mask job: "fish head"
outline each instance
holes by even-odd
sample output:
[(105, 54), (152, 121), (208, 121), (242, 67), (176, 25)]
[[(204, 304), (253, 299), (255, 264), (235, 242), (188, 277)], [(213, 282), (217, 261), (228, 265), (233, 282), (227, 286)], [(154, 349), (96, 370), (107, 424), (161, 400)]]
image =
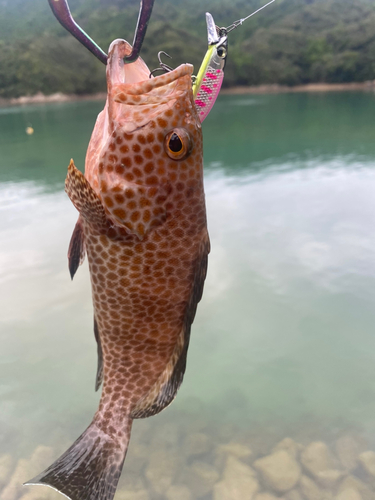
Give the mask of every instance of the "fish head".
[(142, 239), (149, 230), (166, 220), (168, 208), (168, 197), (177, 185), (202, 181), (202, 140), (201, 125), (194, 103), (191, 78), (193, 65), (184, 64), (165, 74), (149, 79), (150, 71), (140, 57), (134, 63), (124, 64), (123, 57), (131, 52), (131, 47), (125, 40), (116, 40), (110, 45), (107, 68), (107, 81), (108, 93), (105, 107), (98, 117), (91, 139), (86, 159), (85, 176), (101, 200), (107, 215), (114, 225), (121, 226)]

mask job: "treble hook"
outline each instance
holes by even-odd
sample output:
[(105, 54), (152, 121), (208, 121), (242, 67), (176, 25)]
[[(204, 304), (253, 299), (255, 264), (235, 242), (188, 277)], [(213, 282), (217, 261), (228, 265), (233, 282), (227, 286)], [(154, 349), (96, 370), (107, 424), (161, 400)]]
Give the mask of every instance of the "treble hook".
[(166, 73), (174, 70), (173, 69), (173, 68), (166, 64), (162, 62), (161, 58), (161, 54), (163, 54), (169, 58), (172, 59), (172, 57), (165, 52), (163, 51), (159, 51), (158, 54), (158, 60), (160, 65), (161, 66), (157, 68), (150, 72), (149, 78), (153, 78), (151, 77), (155, 75), (153, 74), (158, 71), (163, 71)]
[[(62, 26), (68, 31), (81, 43), (99, 59), (102, 63), (107, 64), (108, 56), (86, 33), (74, 20), (71, 14), (67, 0), (48, 0), (50, 6), (55, 16)], [(141, 0), (139, 15), (134, 37), (132, 52), (123, 58), (126, 63), (134, 62), (139, 56), (146, 32), (148, 23), (152, 13), (153, 5), (155, 0)]]

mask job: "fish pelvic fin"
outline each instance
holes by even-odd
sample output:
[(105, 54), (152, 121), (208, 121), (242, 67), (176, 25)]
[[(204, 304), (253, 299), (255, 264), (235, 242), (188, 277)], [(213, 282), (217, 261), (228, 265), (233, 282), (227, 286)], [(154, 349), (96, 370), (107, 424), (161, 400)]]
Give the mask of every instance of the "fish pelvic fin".
[(68, 255), (69, 270), (72, 281), (79, 266), (83, 263), (85, 256), (86, 251), (85, 246), (83, 230), (81, 221), (80, 217), (79, 217), (74, 229), (72, 235), (69, 246)]
[(121, 433), (121, 438), (109, 436), (98, 427), (95, 418), (87, 429), (59, 459), (39, 475), (25, 483), (25, 485), (46, 485), (61, 493), (71, 500), (112, 500), (115, 494), (125, 458), (130, 436), (132, 422), (131, 418), (126, 418), (125, 425)]
[(99, 197), (81, 172), (76, 167), (72, 159), (68, 168), (67, 176), (65, 182), (65, 190), (75, 207), (80, 213), (82, 218), (86, 220), (91, 225), (100, 230), (106, 229), (108, 225), (108, 221), (105, 210)]

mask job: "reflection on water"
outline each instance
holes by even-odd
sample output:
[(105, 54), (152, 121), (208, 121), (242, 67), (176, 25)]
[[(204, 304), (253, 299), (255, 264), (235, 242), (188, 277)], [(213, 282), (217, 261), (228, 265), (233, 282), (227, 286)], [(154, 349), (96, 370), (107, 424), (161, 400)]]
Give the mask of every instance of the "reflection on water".
[[(194, 324), (185, 381), (172, 407), (156, 417), (136, 422), (118, 500), (186, 499), (243, 500), (265, 491), (290, 500), (318, 500), (340, 495), (340, 500), (373, 499), (371, 457), (366, 450), (375, 448), (375, 338), (373, 334), (375, 282), (375, 212), (374, 125), (369, 118), (373, 95), (345, 94), (317, 96), (293, 95), (252, 96), (255, 105), (238, 104), (244, 97), (224, 97), (204, 124), (207, 206), (212, 248), (204, 296)], [(67, 165), (72, 155), (82, 169), (84, 154), (99, 102), (10, 109), (0, 113), (0, 298), (1, 308), (0, 393), (0, 486), (3, 500), (27, 500), (60, 497), (51, 490), (40, 488), (20, 489), (17, 485), (47, 465), (83, 431), (97, 408), (98, 395), (93, 392), (96, 366), (89, 279), (86, 262), (71, 283), (65, 254), (77, 214), (62, 189)], [(274, 447), (286, 436), (294, 439), (279, 446), (275, 459)], [(24, 129), (30, 123), (35, 128), (34, 136), (27, 136)], [(271, 472), (275, 469), (283, 471), (284, 483)]]

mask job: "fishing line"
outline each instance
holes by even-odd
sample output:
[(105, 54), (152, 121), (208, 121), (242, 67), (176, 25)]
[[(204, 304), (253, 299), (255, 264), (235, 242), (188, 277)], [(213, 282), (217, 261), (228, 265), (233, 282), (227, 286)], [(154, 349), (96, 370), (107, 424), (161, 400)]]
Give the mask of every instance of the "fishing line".
[(236, 21), (226, 28), (220, 28), (223, 29), (228, 33), (239, 26), (243, 24), (244, 20), (245, 21), (274, 2), (276, 0), (271, 0), (271, 1), (261, 7), (246, 17), (244, 18), (242, 18)]

